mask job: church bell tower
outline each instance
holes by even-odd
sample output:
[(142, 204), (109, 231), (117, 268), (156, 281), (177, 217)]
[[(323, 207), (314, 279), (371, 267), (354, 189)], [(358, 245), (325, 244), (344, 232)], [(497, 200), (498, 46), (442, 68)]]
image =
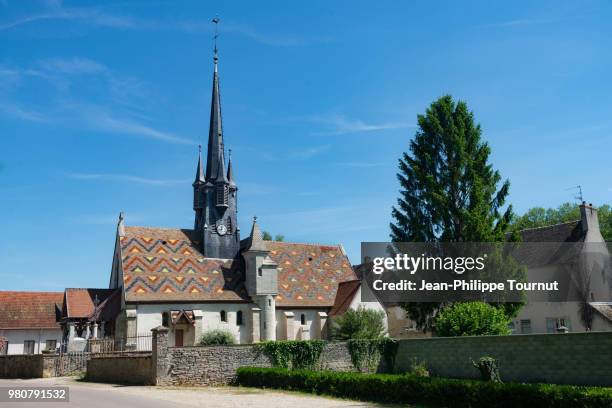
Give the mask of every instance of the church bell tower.
[(202, 165), (201, 148), (200, 148), (195, 180), (193, 184), (194, 192), (195, 229), (201, 238), (201, 250), (206, 257), (211, 258), (234, 259), (238, 255), (240, 248), (240, 232), (237, 222), (237, 187), (234, 181), (230, 154), (226, 171), (219, 84), (217, 48), (215, 44), (214, 55), (214, 69), (210, 121), (205, 172)]

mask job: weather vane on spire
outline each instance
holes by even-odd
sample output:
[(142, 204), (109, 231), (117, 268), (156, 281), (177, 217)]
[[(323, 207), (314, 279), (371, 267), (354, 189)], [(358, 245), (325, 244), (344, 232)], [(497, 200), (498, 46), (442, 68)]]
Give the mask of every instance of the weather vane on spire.
[(216, 62), (217, 56), (217, 39), (219, 35), (218, 32), (218, 25), (220, 21), (220, 18), (217, 16), (210, 21), (215, 25), (214, 38), (213, 36), (214, 42), (214, 46), (215, 60)]

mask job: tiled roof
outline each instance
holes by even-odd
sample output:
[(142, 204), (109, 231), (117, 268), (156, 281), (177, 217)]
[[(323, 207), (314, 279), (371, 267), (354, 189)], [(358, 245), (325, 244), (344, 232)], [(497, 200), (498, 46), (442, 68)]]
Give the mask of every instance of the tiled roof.
[(602, 315), (605, 318), (609, 321), (612, 322), (612, 302), (593, 302), (589, 303), (589, 305)]
[(270, 251), (269, 257), (278, 264), (278, 272), (279, 294), (276, 299), (276, 305), (281, 307), (320, 306), (332, 307), (334, 303), (339, 283), (356, 278), (350, 263), (340, 246), (333, 246), (314, 244), (291, 243), (268, 241), (266, 245)]
[(524, 242), (533, 242), (537, 243), (542, 242), (583, 242), (585, 234), (582, 231), (581, 221), (574, 221), (570, 222), (547, 226), (543, 227), (526, 229), (519, 231), (523, 243)]
[(59, 312), (63, 297), (63, 292), (30, 292), (0, 291), (0, 329), (6, 329), (51, 328), (55, 329), (61, 327), (57, 321), (59, 317)]
[(74, 288), (67, 288), (65, 291), (65, 296), (63, 308), (63, 316), (69, 318), (89, 318), (94, 314), (96, 298), (99, 306), (101, 304), (116, 291), (112, 289)]
[(127, 302), (138, 301), (244, 301), (248, 299), (242, 276), (242, 261), (205, 258), (199, 250), (199, 242), (194, 239), (195, 235), (192, 230), (135, 227), (125, 227), (126, 235), (120, 238), (126, 298)]
[(344, 313), (348, 310), (353, 299), (356, 293), (360, 286), (360, 280), (353, 280), (351, 281), (341, 282), (338, 287), (337, 296), (336, 294), (335, 302), (329, 314), (331, 316), (336, 315), (340, 315)]
[[(244, 285), (244, 266), (241, 259), (229, 260), (205, 258), (199, 249), (199, 243), (193, 230), (134, 227), (126, 227), (124, 236), (120, 240), (126, 298), (127, 302), (218, 301), (250, 301)], [(279, 294), (276, 300), (276, 306), (332, 307), (334, 301), (338, 282), (356, 279), (348, 259), (339, 246), (274, 242), (266, 242), (270, 258), (278, 264), (279, 280)]]

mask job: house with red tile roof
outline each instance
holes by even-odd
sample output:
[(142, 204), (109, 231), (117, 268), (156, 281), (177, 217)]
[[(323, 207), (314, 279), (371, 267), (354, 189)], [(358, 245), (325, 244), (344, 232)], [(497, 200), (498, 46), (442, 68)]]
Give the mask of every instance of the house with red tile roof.
[(62, 330), (60, 326), (60, 317), (63, 292), (28, 292), (0, 291), (0, 338), (5, 338), (9, 345), (2, 350), (8, 354), (37, 354), (46, 350), (55, 351), (62, 341)]
[[(339, 286), (345, 281), (354, 281), (356, 277), (348, 258), (341, 245), (329, 245), (264, 241), (256, 217), (247, 237), (242, 240), (237, 218), (238, 190), (230, 156), (226, 166), (219, 88), (218, 58), (215, 50), (210, 122), (206, 160), (204, 164), (200, 147), (193, 189), (194, 227), (189, 229), (128, 226), (122, 213), (119, 218), (109, 288), (118, 292), (117, 313), (106, 313), (113, 324), (104, 323), (106, 333), (113, 333), (116, 338), (128, 339), (150, 334), (152, 328), (162, 325), (170, 327), (169, 342), (177, 346), (197, 344), (203, 334), (214, 329), (231, 332), (238, 344), (279, 339), (318, 339), (328, 337), (328, 314), (335, 304)], [(72, 306), (68, 301), (68, 314)]]

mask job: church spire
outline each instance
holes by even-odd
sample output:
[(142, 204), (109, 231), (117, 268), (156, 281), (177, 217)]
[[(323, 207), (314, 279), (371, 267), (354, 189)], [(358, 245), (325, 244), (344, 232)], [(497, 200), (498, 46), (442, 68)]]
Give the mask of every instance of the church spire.
[(232, 167), (232, 158), (231, 156), (232, 152), (230, 148), (229, 153), (228, 161), (227, 178), (228, 182), (229, 180), (230, 186), (236, 187), (234, 186), (237, 184), (235, 184)]
[(201, 153), (201, 145), (199, 145), (198, 148), (199, 149), (198, 154), (198, 162), (196, 171), (195, 180), (193, 184), (194, 186), (198, 184), (203, 184), (205, 181), (203, 170), (202, 160)]
[[(224, 169), (225, 169), (224, 160), (224, 147), (221, 108), (219, 86), (218, 63), (218, 52), (216, 42), (217, 35), (215, 27), (215, 43), (213, 60), (214, 64), (213, 83), (208, 145), (206, 169), (206, 181), (212, 182), (221, 181), (225, 178)], [(212, 20), (216, 27), (220, 19), (216, 18)], [(218, 169), (222, 169), (220, 173)]]

